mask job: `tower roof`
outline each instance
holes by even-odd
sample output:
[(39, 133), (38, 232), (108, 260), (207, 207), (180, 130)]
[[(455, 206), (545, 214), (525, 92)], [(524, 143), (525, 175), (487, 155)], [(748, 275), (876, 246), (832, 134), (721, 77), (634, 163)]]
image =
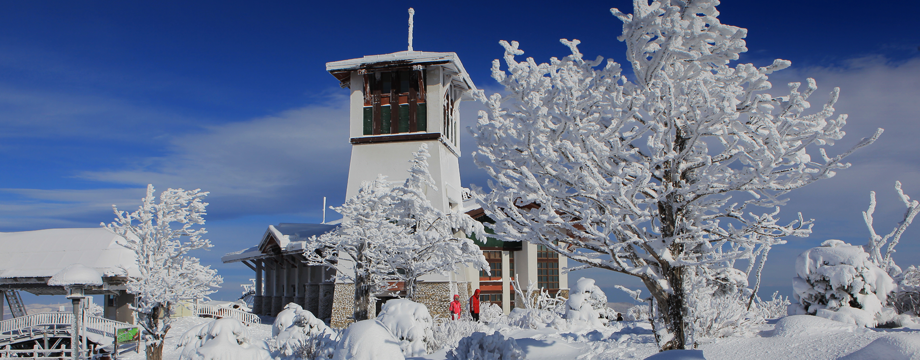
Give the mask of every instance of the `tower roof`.
[(451, 52), (401, 51), (387, 54), (365, 56), (360, 58), (328, 62), (325, 69), (338, 79), (345, 88), (349, 86), (352, 71), (364, 69), (380, 69), (404, 67), (414, 65), (441, 65), (456, 76), (455, 84), (467, 90), (477, 90), (463, 66), (456, 53)]

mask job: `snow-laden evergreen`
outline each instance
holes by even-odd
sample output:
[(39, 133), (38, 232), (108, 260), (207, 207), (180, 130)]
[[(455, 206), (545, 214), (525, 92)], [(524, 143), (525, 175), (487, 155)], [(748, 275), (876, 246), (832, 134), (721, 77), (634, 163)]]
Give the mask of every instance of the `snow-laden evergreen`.
[[(147, 335), (147, 359), (158, 360), (162, 357), (163, 340), (170, 328), (171, 318), (171, 307), (181, 300), (203, 299), (222, 283), (222, 279), (213, 268), (201, 265), (198, 258), (186, 255), (192, 250), (212, 248), (210, 241), (201, 237), (207, 232), (203, 227), (196, 227), (204, 224), (205, 209), (208, 204), (201, 200), (209, 193), (198, 190), (169, 189), (160, 193), (158, 202), (154, 195), (154, 186), (148, 185), (146, 195), (137, 211), (130, 213), (120, 211), (113, 205), (116, 220), (105, 227), (126, 239), (124, 246), (136, 253), (139, 276), (129, 278), (127, 285), (128, 292), (135, 295), (135, 311)], [(179, 225), (178, 229), (171, 228), (174, 223)]]
[(567, 321), (580, 325), (599, 326), (606, 324), (609, 317), (607, 303), (607, 298), (603, 291), (596, 285), (594, 279), (586, 278), (582, 277), (577, 281), (575, 286), (570, 291), (569, 297), (565, 304), (565, 317)]
[(809, 235), (812, 221), (802, 219), (780, 221), (779, 210), (788, 192), (829, 177), (850, 166), (842, 160), (856, 149), (875, 142), (882, 129), (838, 156), (828, 155), (827, 149), (844, 136), (845, 115), (834, 116), (839, 89), (832, 90), (829, 102), (813, 113), (808, 99), (817, 88), (814, 80), (789, 84), (785, 95), (769, 95), (769, 75), (790, 66), (790, 61), (778, 60), (765, 67), (730, 63), (746, 50), (746, 29), (719, 23), (718, 0), (685, 1), (635, 1), (633, 15), (611, 9), (623, 23), (623, 33), (618, 39), (625, 42), (635, 80), (628, 80), (616, 61), (585, 60), (577, 47), (579, 40), (561, 40), (572, 51), (570, 56), (540, 64), (531, 58), (519, 62), (515, 57), (524, 53), (515, 42), (503, 42), (505, 70), (497, 59), (493, 64), (493, 77), (503, 85), (507, 93), (481, 97), (488, 108), (472, 132), (479, 146), (473, 158), (493, 179), (489, 184), (491, 191), (478, 199), (496, 222), (496, 231), (504, 240), (537, 242), (588, 267), (601, 268), (639, 277), (651, 293), (664, 331), (659, 339), (662, 350), (687, 346), (687, 267), (728, 268), (743, 259), (744, 274), (754, 276), (753, 289), (758, 289), (760, 271), (771, 247), (783, 243), (785, 237)]
[(394, 273), (398, 279), (405, 282), (406, 298), (415, 299), (418, 281), (421, 276), (434, 273), (446, 275), (458, 269), (462, 263), (488, 272), (490, 268), (480, 248), (468, 236), (472, 235), (484, 241), (486, 234), (482, 224), (464, 213), (442, 211), (434, 207), (426, 195), (427, 191), (438, 191), (430, 172), (428, 161), (430, 155), (426, 144), (422, 144), (410, 162), (409, 176), (404, 183), (393, 188), (390, 194), (393, 200), (393, 206), (389, 211), (389, 218), (405, 229), (406, 236), (390, 239), (388, 262), (392, 268), (400, 270)]
[(896, 284), (888, 274), (868, 258), (869, 254), (860, 246), (851, 245), (839, 240), (826, 240), (821, 246), (804, 251), (796, 260), (796, 276), (793, 280), (794, 296), (798, 303), (792, 313), (816, 315), (861, 326), (870, 327), (876, 326), (879, 320), (891, 318), (891, 314), (884, 314), (884, 308), (888, 302), (889, 295), (896, 289)]

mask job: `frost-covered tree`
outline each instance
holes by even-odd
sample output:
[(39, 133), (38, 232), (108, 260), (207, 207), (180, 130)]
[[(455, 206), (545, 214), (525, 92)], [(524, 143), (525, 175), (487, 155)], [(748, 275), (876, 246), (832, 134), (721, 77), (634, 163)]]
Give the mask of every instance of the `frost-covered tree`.
[[(385, 286), (387, 280), (403, 280), (409, 300), (415, 298), (419, 277), (433, 273), (447, 274), (462, 264), (469, 264), (477, 268), (489, 270), (481, 250), (465, 234), (474, 234), (484, 239), (485, 234), (483, 226), (466, 214), (444, 212), (434, 207), (425, 194), (426, 190), (437, 190), (429, 170), (427, 145), (423, 144), (412, 158), (407, 181), (393, 188), (382, 174), (372, 183), (364, 184), (357, 195), (335, 210), (343, 215), (342, 225), (334, 231), (311, 240), (305, 254), (310, 264), (320, 264), (335, 268), (339, 277), (356, 283), (356, 311), (370, 311), (373, 293)], [(343, 262), (342, 254), (348, 255)]]
[(841, 161), (855, 149), (873, 143), (881, 131), (839, 155), (829, 156), (825, 149), (844, 136), (845, 115), (832, 117), (839, 90), (833, 89), (829, 101), (817, 112), (805, 113), (817, 85), (809, 78), (803, 90), (800, 83), (790, 83), (787, 95), (771, 96), (768, 75), (791, 65), (787, 60), (775, 60), (771, 65), (729, 64), (745, 51), (746, 30), (718, 22), (717, 0), (635, 2), (633, 15), (611, 10), (624, 24), (620, 40), (625, 42), (633, 74), (629, 80), (615, 61), (585, 60), (577, 48), (579, 40), (561, 40), (573, 54), (540, 65), (531, 58), (520, 62), (514, 57), (523, 54), (516, 42), (504, 42), (506, 71), (497, 60), (493, 62), (493, 76), (508, 92), (483, 99), (488, 108), (472, 132), (479, 146), (473, 158), (492, 177), (491, 192), (478, 200), (496, 222), (496, 230), (505, 240), (536, 242), (589, 267), (601, 268), (641, 278), (658, 307), (657, 339), (662, 350), (685, 348), (687, 328), (685, 287), (687, 267), (732, 267), (742, 258), (746, 274), (758, 276), (771, 246), (784, 243), (783, 237), (809, 235), (812, 223), (803, 219), (779, 223), (779, 208), (788, 192), (829, 177), (850, 165)]
[(404, 281), (407, 298), (415, 300), (419, 278), (427, 274), (438, 273), (444, 275), (456, 270), (461, 264), (468, 264), (478, 269), (489, 271), (489, 266), (481, 250), (467, 235), (473, 235), (484, 240), (486, 235), (482, 224), (463, 213), (445, 212), (435, 208), (425, 194), (426, 189), (437, 191), (429, 169), (427, 144), (422, 144), (418, 151), (414, 153), (407, 180), (390, 191), (393, 203), (387, 218), (395, 222), (404, 229), (406, 235), (388, 242), (390, 252), (388, 258), (389, 265), (394, 269), (396, 278)]
[[(187, 255), (191, 250), (212, 248), (210, 241), (201, 237), (207, 232), (203, 227), (206, 203), (201, 200), (209, 193), (198, 190), (169, 189), (161, 193), (157, 202), (153, 185), (148, 185), (146, 195), (137, 211), (130, 213), (119, 211), (114, 204), (115, 222), (103, 226), (120, 235), (126, 240), (123, 245), (135, 252), (139, 276), (128, 278), (127, 291), (135, 296), (135, 311), (148, 337), (146, 353), (147, 359), (158, 360), (162, 358), (163, 341), (171, 326), (170, 308), (181, 300), (203, 299), (222, 283), (222, 279), (214, 269), (200, 264), (199, 259)], [(173, 224), (180, 225), (177, 229), (172, 228)]]
[(355, 196), (349, 199), (342, 206), (332, 208), (343, 216), (342, 224), (334, 230), (317, 237), (311, 237), (308, 241), (304, 253), (307, 263), (313, 265), (322, 265), (336, 270), (336, 279), (353, 282), (355, 287), (353, 316), (355, 321), (368, 320), (374, 309), (374, 294), (386, 286), (386, 280), (390, 278), (394, 272), (387, 261), (389, 256), (388, 241), (406, 236), (405, 229), (389, 219), (389, 211), (393, 206), (389, 192), (390, 188), (385, 176), (380, 175), (373, 181), (364, 183)]

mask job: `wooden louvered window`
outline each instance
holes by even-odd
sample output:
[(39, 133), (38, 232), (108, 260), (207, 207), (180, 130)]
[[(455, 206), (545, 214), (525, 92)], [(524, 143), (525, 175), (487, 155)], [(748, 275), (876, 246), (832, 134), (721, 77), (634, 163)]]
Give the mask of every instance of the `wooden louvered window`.
[(363, 120), (363, 135), (371, 135), (406, 133), (421, 131), (427, 131), (427, 110), (424, 71), (417, 69), (402, 69), (398, 70), (369, 72), (365, 76)]

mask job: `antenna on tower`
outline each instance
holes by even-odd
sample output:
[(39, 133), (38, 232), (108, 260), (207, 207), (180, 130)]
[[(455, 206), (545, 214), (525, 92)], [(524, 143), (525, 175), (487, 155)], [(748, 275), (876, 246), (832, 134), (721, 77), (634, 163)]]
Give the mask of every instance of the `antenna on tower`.
[(414, 20), (413, 20), (415, 12), (413, 8), (409, 8), (408, 10), (409, 16), (409, 23), (408, 44), (408, 51), (414, 51), (413, 48), (413, 34)]
[(323, 197), (323, 201), (322, 224), (325, 224), (326, 220), (326, 197)]

